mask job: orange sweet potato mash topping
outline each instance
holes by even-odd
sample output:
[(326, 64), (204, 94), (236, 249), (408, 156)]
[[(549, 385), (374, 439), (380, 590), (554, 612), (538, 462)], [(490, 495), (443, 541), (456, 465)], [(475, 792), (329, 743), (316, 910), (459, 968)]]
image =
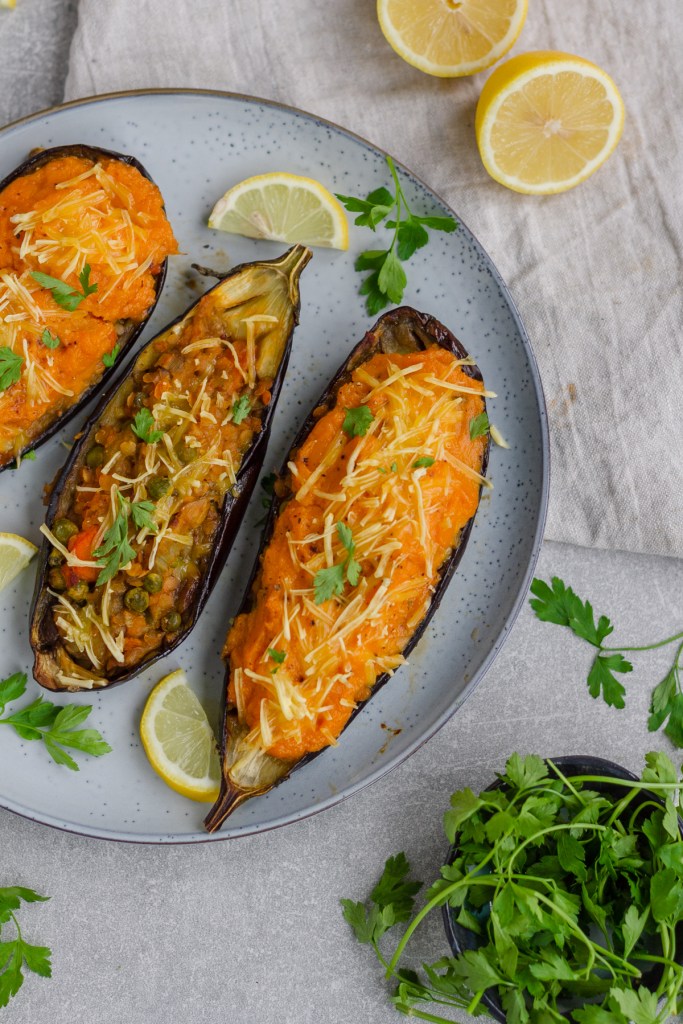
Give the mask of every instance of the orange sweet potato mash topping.
[[(368, 697), (379, 675), (393, 672), (404, 660), (402, 652), (428, 610), (443, 565), (478, 506), (485, 437), (470, 438), (470, 421), (484, 410), (483, 385), (464, 372), (461, 361), (440, 346), (410, 354), (376, 354), (356, 369), (339, 391), (335, 406), (321, 416), (289, 466), (289, 477), (278, 486), (293, 496), (282, 505), (255, 584), (253, 610), (236, 618), (224, 648), (230, 664), (228, 699), (236, 708), (247, 744), (283, 761), (294, 761), (335, 741), (357, 705)], [(351, 437), (348, 411), (365, 406), (366, 433)]]
[[(112, 158), (95, 162), (80, 156), (57, 157), (42, 167), (16, 179), (0, 193), (0, 349), (13, 353), (17, 379), (6, 381), (0, 395), (0, 465), (5, 464), (28, 445), (103, 375), (102, 357), (113, 350), (124, 328), (141, 322), (154, 301), (156, 280), (164, 259), (178, 249), (158, 188), (134, 167)], [(69, 285), (77, 294), (83, 291), (79, 276), (87, 266), (93, 291), (71, 311), (60, 307), (51, 291), (31, 275), (36, 271)]]

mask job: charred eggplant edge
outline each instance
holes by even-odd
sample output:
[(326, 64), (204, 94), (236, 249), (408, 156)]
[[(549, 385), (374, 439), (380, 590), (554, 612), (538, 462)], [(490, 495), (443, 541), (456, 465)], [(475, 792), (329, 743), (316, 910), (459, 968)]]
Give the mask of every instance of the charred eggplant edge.
[[(363, 363), (376, 351), (419, 351), (434, 342), (460, 359), (468, 358), (468, 353), (451, 331), (435, 318), (404, 305), (383, 315), (357, 344), (334, 376), (297, 434), (278, 474), (278, 479), (285, 479), (288, 465), (320, 417), (334, 406), (338, 392), (355, 368)], [(235, 714), (227, 705), (227, 688), (230, 676), (230, 664), (227, 660), (224, 686), (221, 743), (221, 787), (218, 799), (203, 822), (209, 832), (217, 832), (231, 812), (241, 803), (255, 796), (263, 795), (283, 782), (295, 771), (309, 763), (327, 748), (306, 755), (298, 760), (276, 783), (261, 790), (247, 792), (235, 789), (226, 778), (224, 767), (230, 717)], [(476, 511), (460, 533), (458, 544), (439, 569), (434, 595), (425, 616), (418, 625), (403, 651), (405, 658), (409, 655), (421, 638), (430, 622), (464, 553), (476, 516)], [(291, 496), (287, 494), (281, 497), (274, 496), (264, 528), (258, 554), (248, 581), (243, 599), (235, 616), (249, 612), (254, 604), (254, 585), (260, 572), (262, 555), (272, 536), (276, 519), (282, 506)], [(382, 335), (387, 329), (397, 325), (405, 327), (413, 343), (413, 347), (382, 349)], [(344, 727), (343, 732), (372, 698), (391, 677), (388, 672), (378, 676), (369, 697), (355, 708)], [(461, 368), (471, 378), (483, 383), (483, 377), (477, 365), (465, 365)], [(483, 476), (487, 471), (490, 441), (487, 435), (480, 471)], [(487, 401), (482, 397), (485, 411)]]
[[(72, 144), (45, 149), (31, 156), (0, 182), (0, 192), (19, 178), (39, 169), (55, 159), (71, 156), (94, 160), (113, 159), (136, 168), (146, 179), (156, 185), (155, 181), (146, 169), (135, 157), (98, 147), (81, 144)], [(59, 430), (87, 404), (96, 390), (108, 384), (115, 375), (118, 368), (115, 362), (111, 368), (105, 368), (101, 376), (83, 392), (77, 401), (57, 417), (45, 430), (18, 453), (20, 458), (40, 446)], [(155, 280), (155, 297), (144, 318), (137, 324), (129, 324), (117, 339), (120, 360), (127, 354), (145, 328), (157, 305), (165, 281), (168, 261), (166, 257)], [(12, 468), (15, 462), (11, 460), (0, 466), (0, 472)], [(162, 195), (162, 210), (166, 211)]]
[[(235, 539), (262, 467), (275, 411), (289, 361), (294, 331), (299, 321), (300, 303), (299, 276), (311, 257), (310, 249), (298, 244), (276, 259), (246, 262), (234, 268), (161, 330), (132, 358), (98, 403), (85, 425), (55, 483), (45, 517), (48, 527), (54, 522), (61, 497), (72, 473), (77, 471), (92, 435), (103, 413), (130, 375), (139, 359), (157, 339), (187, 317), (203, 298), (230, 278), (235, 277), (256, 265), (272, 266), (285, 262), (292, 253), (300, 249), (300, 259), (295, 268), (295, 292), (292, 303), (293, 316), (291, 329), (286, 340), (281, 361), (271, 389), (271, 399), (264, 412), (260, 430), (245, 453), (237, 477), (236, 494), (226, 493), (220, 513), (220, 523), (202, 584), (198, 589), (192, 608), (190, 621), (170, 643), (166, 644), (151, 658), (142, 661), (132, 669), (109, 680), (105, 686), (95, 687), (100, 692), (131, 679), (174, 650), (192, 631), (221, 572)], [(29, 636), (34, 655), (33, 676), (44, 688), (68, 693), (68, 688), (52, 684), (54, 667), (50, 654), (56, 644), (47, 617), (51, 604), (47, 590), (48, 557), (51, 545), (47, 539), (43, 538), (31, 607)], [(43, 625), (50, 635), (44, 636)]]

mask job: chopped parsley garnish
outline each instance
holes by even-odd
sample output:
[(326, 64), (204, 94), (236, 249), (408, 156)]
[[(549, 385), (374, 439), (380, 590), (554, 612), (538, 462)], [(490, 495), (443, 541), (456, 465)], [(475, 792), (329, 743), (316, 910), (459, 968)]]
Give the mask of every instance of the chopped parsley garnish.
[(333, 595), (340, 596), (343, 592), (346, 580), (351, 586), (357, 586), (361, 573), (361, 564), (354, 559), (355, 545), (350, 528), (340, 521), (336, 526), (338, 536), (340, 541), (347, 552), (346, 558), (339, 564), (320, 570), (315, 574), (314, 581), (315, 595), (314, 600), (316, 604), (320, 604), (330, 599)]
[(249, 399), (245, 394), (235, 401), (232, 410), (232, 419), (235, 424), (240, 424), (248, 415), (251, 409), (251, 403)]
[(286, 658), (286, 652), (284, 651), (272, 648), (268, 648), (267, 651), (269, 657), (278, 664), (282, 664)]
[(392, 473), (396, 473), (398, 470), (397, 463), (393, 461), (390, 468)]
[(59, 337), (53, 335), (48, 328), (45, 328), (40, 339), (43, 345), (50, 349), (54, 349), (59, 346), (60, 342)]
[(399, 303), (402, 299), (407, 280), (402, 261), (406, 261), (429, 241), (428, 229), (452, 233), (458, 225), (451, 217), (437, 216), (418, 216), (411, 211), (398, 179), (395, 166), (391, 158), (386, 157), (393, 181), (394, 195), (385, 186), (374, 190), (365, 199), (337, 194), (338, 198), (347, 210), (358, 214), (354, 224), (369, 227), (373, 232), (383, 220), (386, 227), (395, 230), (389, 247), (382, 250), (367, 250), (359, 254), (354, 265), (357, 271), (370, 271), (360, 287), (360, 294), (366, 295), (366, 308), (372, 316), (390, 303)]
[(23, 357), (16, 354), (9, 347), (3, 346), (0, 349), (0, 392), (7, 390), (10, 386), (19, 381), (21, 374), (21, 368), (24, 362)]
[(581, 600), (561, 579), (554, 577), (549, 584), (537, 578), (532, 581), (530, 605), (539, 619), (569, 628), (577, 636), (598, 649), (586, 678), (589, 691), (594, 698), (601, 697), (609, 705), (620, 709), (624, 707), (625, 688), (615, 674), (623, 675), (631, 672), (633, 667), (622, 652), (641, 652), (677, 643), (671, 668), (652, 693), (648, 729), (653, 732), (664, 725), (664, 732), (676, 747), (683, 748), (683, 630), (663, 640), (648, 645), (607, 647), (602, 643), (615, 629), (608, 616), (601, 615), (596, 622), (591, 602)]
[(134, 524), (138, 529), (145, 528), (152, 532), (157, 532), (158, 528), (153, 518), (154, 504), (148, 500), (131, 503), (116, 490), (116, 499), (118, 511), (111, 525), (104, 533), (102, 545), (93, 552), (93, 556), (102, 569), (97, 578), (97, 586), (102, 585), (115, 576), (118, 571), (133, 561), (136, 554), (128, 539), (129, 519), (132, 518)]
[(163, 436), (163, 431), (154, 429), (155, 423), (154, 418), (151, 412), (148, 408), (144, 407), (137, 412), (131, 425), (134, 434), (144, 442), (150, 444), (158, 442)]
[(482, 412), (482, 413), (472, 418), (469, 425), (470, 440), (474, 440), (481, 436), (484, 436), (489, 430), (489, 420), (486, 412)]
[(373, 413), (367, 405), (361, 405), (347, 410), (342, 426), (343, 431), (350, 437), (361, 436), (365, 436), (370, 425), (374, 418)]
[(98, 290), (98, 284), (90, 284), (91, 267), (86, 263), (83, 269), (78, 276), (82, 291), (78, 292), (74, 287), (63, 281), (38, 271), (32, 271), (31, 276), (43, 287), (50, 291), (55, 302), (62, 308), (68, 311), (75, 311), (83, 300)]
[(102, 361), (105, 367), (109, 368), (113, 366), (120, 352), (120, 345), (116, 343), (110, 353), (107, 353), (102, 356)]
[(413, 462), (413, 468), (431, 467), (435, 462), (434, 458), (427, 456), (422, 456)]

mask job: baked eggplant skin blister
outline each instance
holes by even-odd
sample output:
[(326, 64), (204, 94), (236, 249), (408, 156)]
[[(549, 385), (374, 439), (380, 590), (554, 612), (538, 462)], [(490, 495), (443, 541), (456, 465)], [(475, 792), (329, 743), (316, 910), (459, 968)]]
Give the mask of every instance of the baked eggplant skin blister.
[(134, 157), (89, 145), (73, 144), (38, 151), (0, 183), (0, 471), (9, 467), (60, 429), (116, 372), (116, 361), (126, 356), (145, 327), (155, 307), (164, 282), (168, 256), (178, 251), (160, 191), (145, 168)]
[(48, 689), (73, 691), (106, 687), (129, 680), (180, 644), (189, 635), (224, 565), (262, 467), (274, 413), (288, 363), (300, 306), (299, 278), (312, 253), (298, 244), (277, 259), (239, 265), (145, 346), (97, 406), (55, 484), (48, 507), (31, 614), (35, 680)]
[(385, 685), (423, 635), (464, 553), (486, 479), (489, 443), (484, 383), (479, 369), (454, 335), (436, 319), (405, 306), (384, 314), (353, 350), (305, 421), (279, 474), (260, 549), (241, 607), (232, 623), (223, 652), (227, 667), (223, 726), (221, 792), (204, 825), (213, 833), (242, 802), (267, 792), (336, 740), (373, 694)]

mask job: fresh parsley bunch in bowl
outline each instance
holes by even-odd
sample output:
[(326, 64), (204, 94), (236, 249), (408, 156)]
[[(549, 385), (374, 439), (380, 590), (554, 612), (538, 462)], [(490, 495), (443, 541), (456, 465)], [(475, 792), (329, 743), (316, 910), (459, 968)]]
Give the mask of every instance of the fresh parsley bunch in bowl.
[[(443, 1024), (442, 1007), (458, 1007), (474, 1014), (485, 1012), (508, 1024), (550, 1024), (568, 1019), (583, 1024), (659, 1024), (683, 1006), (683, 824), (673, 803), (682, 780), (666, 755), (650, 753), (640, 779), (613, 763), (588, 757), (547, 760), (513, 754), (495, 785), (477, 795), (468, 788), (454, 793), (443, 823), (452, 849), (440, 877), (429, 888), (425, 905), (414, 914), (414, 898), (421, 885), (409, 879), (410, 867), (404, 855), (389, 859), (368, 904), (342, 901), (345, 915), (360, 941), (371, 943), (388, 976), (398, 982), (392, 1001), (402, 1013), (437, 1024)], [(441, 907), (452, 953), (417, 971), (402, 964), (405, 949), (420, 922)], [(385, 955), (379, 940), (402, 923), (409, 922), (392, 955)]]

